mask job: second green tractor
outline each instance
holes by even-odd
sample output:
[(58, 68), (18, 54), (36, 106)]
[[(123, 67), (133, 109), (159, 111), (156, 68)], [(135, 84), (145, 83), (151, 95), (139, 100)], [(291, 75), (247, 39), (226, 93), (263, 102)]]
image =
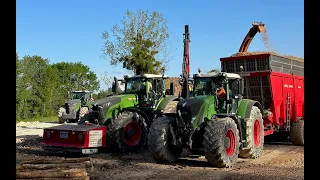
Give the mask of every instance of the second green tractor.
[[(173, 88), (165, 90), (165, 80), (167, 76), (159, 74), (140, 74), (129, 77), (125, 76), (123, 80), (114, 79), (112, 90), (115, 93), (104, 98), (94, 101), (89, 112), (78, 124), (85, 123), (104, 125), (108, 127), (107, 134), (107, 142), (109, 149), (113, 152), (136, 152), (147, 146), (147, 138), (149, 130), (154, 118), (163, 114), (168, 113), (175, 110), (179, 98), (173, 95)], [(124, 85), (124, 93), (118, 94), (119, 85)], [(166, 92), (171, 92), (168, 94), (164, 93)]]
[(149, 136), (149, 150), (154, 159), (159, 162), (171, 162), (176, 161), (179, 157), (187, 155), (204, 155), (209, 162), (218, 167), (229, 167), (235, 164), (238, 156), (245, 158), (256, 158), (260, 156), (262, 152), (264, 141), (264, 129), (262, 115), (262, 107), (259, 102), (242, 97), (244, 85), (243, 79), (237, 74), (220, 72), (220, 73), (199, 74), (193, 75), (194, 84), (193, 97), (184, 99), (178, 102), (174, 113), (170, 112), (156, 118), (151, 126)]

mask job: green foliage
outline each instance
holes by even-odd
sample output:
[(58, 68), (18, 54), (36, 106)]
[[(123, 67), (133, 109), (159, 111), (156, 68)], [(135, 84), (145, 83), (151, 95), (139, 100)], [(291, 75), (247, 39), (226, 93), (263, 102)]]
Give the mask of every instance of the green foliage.
[(37, 121), (40, 122), (56, 122), (58, 121), (58, 117), (56, 116), (49, 116), (47, 117), (37, 117), (31, 118), (21, 119), (17, 119), (17, 122), (33, 122)]
[[(112, 90), (111, 86), (110, 88), (109, 88), (106, 90), (102, 90), (97, 93), (94, 93), (93, 96), (95, 100), (101, 99), (113, 93)], [(118, 88), (117, 93), (120, 94), (123, 92), (120, 88)]]
[(207, 72), (209, 73), (216, 72), (220, 72), (220, 69), (218, 68), (214, 68), (216, 69), (213, 69)]
[(96, 75), (93, 71), (90, 71), (89, 67), (79, 62), (75, 63), (69, 62), (61, 62), (59, 63), (53, 64), (52, 67), (56, 69), (59, 76), (61, 86), (60, 88), (66, 93), (76, 90), (86, 90), (91, 91), (98, 90), (99, 88), (99, 82)]
[(129, 70), (140, 69), (145, 73), (160, 73), (161, 67), (166, 65), (170, 59), (167, 47), (167, 41), (169, 37), (167, 30), (166, 20), (162, 16), (161, 14), (155, 11), (151, 13), (147, 11), (140, 10), (135, 13), (127, 10), (120, 24), (115, 24), (111, 30), (111, 35), (107, 32), (103, 32), (103, 38), (105, 41), (103, 50), (103, 54), (110, 58), (111, 65), (118, 65), (119, 63), (123, 63), (123, 67)]
[(19, 120), (29, 118), (36, 118), (56, 115), (58, 109), (65, 101), (69, 90), (89, 90), (93, 91), (99, 89), (99, 81), (98, 81), (95, 73), (91, 71), (88, 67), (80, 63), (59, 63), (51, 65), (48, 59), (45, 59), (39, 56), (25, 56), (20, 60), (16, 52), (16, 119)]

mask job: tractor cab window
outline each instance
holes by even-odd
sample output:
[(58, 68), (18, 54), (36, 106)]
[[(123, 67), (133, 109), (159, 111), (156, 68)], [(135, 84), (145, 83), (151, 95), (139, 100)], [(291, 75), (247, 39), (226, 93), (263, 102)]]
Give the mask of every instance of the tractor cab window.
[(207, 95), (212, 94), (212, 89), (211, 82), (212, 82), (210, 78), (198, 78), (195, 83), (194, 94), (197, 95)]
[(139, 93), (141, 86), (145, 86), (145, 83), (147, 79), (146, 78), (142, 78), (138, 77), (140, 78), (133, 78), (127, 79), (126, 83), (126, 87), (125, 92), (128, 93)]
[(240, 92), (239, 85), (240, 81), (239, 79), (235, 79), (233, 80), (229, 80), (229, 96), (233, 98), (239, 94), (240, 94)]
[(86, 93), (82, 92), (73, 92), (72, 94), (72, 98), (75, 99), (85, 99), (86, 95)]
[(206, 77), (202, 77), (204, 78), (199, 78), (195, 79), (194, 84), (194, 94), (197, 95), (215, 95), (217, 88), (222, 87), (226, 88), (225, 87), (224, 78), (218, 78)]
[(155, 88), (153, 89), (156, 94), (160, 94), (163, 93), (165, 84), (164, 85), (164, 81), (161, 79), (154, 79), (153, 81), (153, 85)]

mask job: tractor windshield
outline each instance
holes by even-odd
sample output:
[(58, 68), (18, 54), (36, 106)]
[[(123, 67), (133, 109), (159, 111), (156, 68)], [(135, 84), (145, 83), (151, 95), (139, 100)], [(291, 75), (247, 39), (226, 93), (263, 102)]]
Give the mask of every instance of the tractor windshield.
[(72, 99), (80, 99), (83, 105), (84, 104), (88, 101), (89, 97), (90, 98), (88, 93), (84, 92), (72, 92)]
[(84, 92), (72, 92), (72, 99), (80, 99), (85, 97), (86, 93)]
[(147, 79), (148, 78), (140, 77), (138, 78), (131, 78), (127, 79), (126, 84), (125, 93), (139, 93), (141, 86), (142, 85), (144, 85)]
[(225, 78), (221, 77), (223, 78), (202, 77), (200, 78), (196, 78), (194, 81), (194, 94), (195, 96), (204, 95), (215, 95), (216, 89), (219, 87), (223, 86)]

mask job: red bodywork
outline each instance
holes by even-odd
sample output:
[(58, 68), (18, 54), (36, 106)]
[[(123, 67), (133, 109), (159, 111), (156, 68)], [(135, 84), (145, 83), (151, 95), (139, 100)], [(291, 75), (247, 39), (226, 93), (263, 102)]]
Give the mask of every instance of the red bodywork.
[(44, 129), (43, 134), (43, 140), (42, 144), (45, 149), (55, 150), (60, 150), (62, 149), (67, 151), (69, 149), (76, 149), (81, 151), (81, 149), (100, 148), (106, 148), (106, 134), (107, 128), (106, 126), (86, 125), (75, 125), (65, 124)]
[[(262, 70), (260, 71), (254, 71), (239, 73), (241, 72), (234, 72), (242, 75), (245, 80), (250, 77), (266, 77), (268, 81), (265, 85), (261, 85), (261, 88), (266, 88), (270, 93), (271, 97), (269, 98), (271, 102), (270, 102), (268, 107), (263, 107), (267, 110), (271, 111), (271, 114), (264, 116), (265, 135), (272, 134), (274, 130), (286, 130), (287, 125), (287, 113), (290, 114), (289, 118), (290, 122), (297, 122), (299, 119), (304, 117), (304, 76), (300, 76), (294, 75), (288, 73), (276, 72), (269, 70)], [(258, 59), (265, 58), (269, 58), (270, 54), (261, 54), (257, 55), (242, 56), (221, 58), (220, 62), (232, 61)], [(263, 97), (260, 99), (267, 99), (267, 97)], [(266, 93), (266, 90), (262, 91)], [(262, 104), (264, 103), (258, 101)]]

